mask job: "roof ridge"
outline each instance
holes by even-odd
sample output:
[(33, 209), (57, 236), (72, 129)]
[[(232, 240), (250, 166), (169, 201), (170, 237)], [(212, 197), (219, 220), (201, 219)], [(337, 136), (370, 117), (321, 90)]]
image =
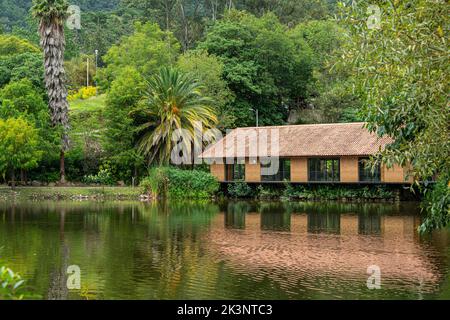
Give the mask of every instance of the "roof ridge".
[(359, 125), (363, 125), (367, 123), (368, 122), (352, 122), (348, 123), (330, 123), (310, 124), (306, 124), (286, 125), (269, 126), (249, 127), (238, 127), (232, 130), (247, 129), (256, 129), (273, 128), (277, 128), (298, 127), (309, 127), (326, 126), (330, 126)]

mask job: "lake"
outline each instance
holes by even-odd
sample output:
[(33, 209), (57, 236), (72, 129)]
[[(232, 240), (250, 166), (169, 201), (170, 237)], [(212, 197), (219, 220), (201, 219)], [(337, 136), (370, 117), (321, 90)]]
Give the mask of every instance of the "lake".
[[(442, 230), (426, 236), (419, 236), (416, 231), (421, 222), (419, 203), (366, 203), (214, 202), (170, 202), (150, 203), (128, 202), (75, 202), (26, 202), (18, 203), (0, 202), (0, 261), (23, 276), (32, 290), (44, 299), (441, 299), (450, 297), (450, 230)], [(81, 273), (81, 290), (67, 290), (67, 268), (74, 265), (79, 266)], [(369, 266), (379, 269), (380, 289), (368, 289)]]

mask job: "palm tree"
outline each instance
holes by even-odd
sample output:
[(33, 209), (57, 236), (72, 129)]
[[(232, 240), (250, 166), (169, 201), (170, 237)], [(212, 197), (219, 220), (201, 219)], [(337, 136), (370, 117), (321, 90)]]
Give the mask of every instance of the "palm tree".
[(171, 152), (176, 143), (172, 139), (176, 129), (186, 129), (190, 137), (184, 141), (191, 147), (196, 126), (196, 122), (201, 122), (203, 129), (212, 128), (218, 121), (216, 115), (211, 107), (212, 103), (211, 99), (202, 95), (201, 92), (202, 87), (195, 79), (186, 74), (180, 73), (178, 70), (169, 68), (162, 68), (159, 73), (152, 77), (148, 83), (147, 92), (141, 104), (141, 110), (146, 121), (138, 130), (143, 133), (142, 137), (139, 142), (138, 149), (144, 156), (148, 158), (149, 163), (156, 162), (161, 165), (168, 165), (170, 161)]
[(65, 183), (65, 172), (64, 157), (69, 145), (68, 132), (69, 127), (68, 118), (68, 113), (67, 90), (65, 84), (64, 55), (65, 44), (64, 27), (64, 22), (67, 15), (68, 4), (66, 0), (33, 0), (33, 5), (32, 10), (34, 17), (39, 18), (39, 31), (41, 39), (40, 44), (43, 49), (44, 53), (45, 84), (49, 100), (49, 107), (53, 126), (62, 126), (62, 132), (60, 158), (60, 175), (61, 183)]

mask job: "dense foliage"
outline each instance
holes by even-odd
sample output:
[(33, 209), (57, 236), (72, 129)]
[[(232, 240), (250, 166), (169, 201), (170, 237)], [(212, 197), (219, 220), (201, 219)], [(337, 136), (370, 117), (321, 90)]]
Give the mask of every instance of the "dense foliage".
[(394, 192), (386, 187), (376, 186), (369, 187), (335, 186), (303, 186), (287, 183), (282, 187), (275, 185), (260, 185), (258, 186), (250, 185), (244, 182), (236, 182), (228, 184), (227, 192), (229, 196), (235, 198), (247, 198), (270, 199), (299, 200), (305, 201), (326, 200), (355, 201), (388, 200), (395, 200), (396, 196)]
[(204, 198), (210, 198), (215, 195), (219, 188), (219, 184), (216, 178), (209, 173), (197, 170), (183, 170), (171, 167), (160, 167), (156, 168), (152, 168), (149, 172), (149, 175), (141, 181), (141, 186), (145, 192), (150, 194), (154, 197), (183, 198), (191, 198), (195, 199)]
[(275, 125), (284, 123), (287, 119), (290, 109), (303, 104), (308, 95), (308, 85), (312, 78), (312, 51), (303, 38), (293, 36), (286, 26), (282, 25), (274, 14), (267, 14), (259, 18), (243, 12), (231, 11), (222, 19), (209, 28), (205, 39), (197, 47), (217, 56), (224, 64), (224, 77), (236, 98), (230, 106), (233, 115), (240, 126), (254, 125), (254, 109), (259, 111), (261, 125)]
[(7, 173), (11, 173), (11, 183), (14, 188), (16, 177), (16, 171), (30, 169), (38, 166), (38, 162), (42, 156), (42, 152), (39, 148), (38, 141), (38, 134), (36, 129), (27, 121), (21, 118), (9, 118), (5, 121), (0, 118), (0, 172), (4, 177)]
[(101, 73), (101, 84), (107, 87), (112, 80), (126, 67), (133, 67), (144, 77), (149, 77), (155, 74), (161, 66), (175, 62), (179, 52), (179, 44), (170, 32), (165, 32), (161, 30), (157, 24), (145, 23), (146, 24), (136, 23), (134, 26), (135, 30), (133, 34), (122, 39), (120, 43), (111, 47), (103, 59), (107, 65)]
[(0, 266), (0, 300), (14, 300), (33, 299), (40, 297), (31, 293), (25, 286), (25, 280), (21, 276), (5, 266)]
[[(434, 1), (419, 0), (414, 2), (360, 1), (359, 6), (342, 7), (342, 20), (348, 30), (348, 41), (343, 51), (344, 67), (351, 67), (354, 72), (353, 83), (357, 94), (362, 97), (362, 111), (368, 123), (368, 129), (379, 135), (390, 135), (396, 141), (379, 155), (378, 160), (390, 166), (394, 164), (411, 165), (409, 175), (415, 178), (416, 182), (426, 180), (439, 175), (441, 179), (446, 178), (450, 167), (450, 141), (449, 136), (450, 110), (448, 102), (449, 83), (448, 78), (449, 55), (448, 36), (444, 30), (448, 24), (449, 1)], [(364, 4), (378, 5), (381, 13), (379, 18), (375, 18), (376, 25), (370, 29)], [(449, 222), (448, 207), (443, 206), (441, 212), (442, 217), (436, 225), (442, 226)], [(436, 222), (439, 205), (431, 207), (432, 220)], [(445, 185), (449, 184), (449, 180), (441, 182)], [(422, 227), (430, 226), (436, 223), (429, 223)], [(438, 184), (437, 189), (442, 188), (442, 184)]]
[(428, 232), (435, 229), (443, 228), (450, 224), (450, 173), (442, 175), (437, 182), (437, 184), (431, 189), (425, 189), (425, 200), (423, 204), (423, 207), (428, 214), (424, 222), (420, 227), (420, 232)]

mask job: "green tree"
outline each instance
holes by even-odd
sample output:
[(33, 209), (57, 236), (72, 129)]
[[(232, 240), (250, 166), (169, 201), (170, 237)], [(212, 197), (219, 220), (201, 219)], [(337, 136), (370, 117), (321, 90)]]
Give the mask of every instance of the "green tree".
[(32, 81), (34, 87), (38, 88), (40, 91), (44, 92), (44, 73), (41, 54), (29, 53), (24, 53), (20, 54), (16, 54), (2, 57), (0, 60), (0, 88), (11, 82), (14, 82), (26, 78)]
[(217, 122), (217, 118), (211, 106), (212, 102), (210, 98), (202, 96), (200, 83), (188, 75), (182, 73), (177, 70), (168, 68), (163, 68), (160, 72), (149, 80), (147, 91), (139, 111), (144, 117), (146, 122), (138, 128), (142, 135), (139, 144), (139, 151), (148, 159), (149, 163), (169, 164), (172, 150), (176, 143), (172, 140), (175, 129), (185, 129), (190, 133), (189, 141), (182, 141), (190, 148), (192, 143), (195, 129), (195, 122), (200, 121), (204, 130), (213, 127)]
[(65, 84), (64, 55), (65, 44), (64, 29), (64, 21), (67, 14), (68, 4), (66, 0), (33, 0), (33, 4), (32, 11), (34, 16), (39, 19), (39, 31), (41, 39), (41, 45), (44, 52), (45, 86), (47, 91), (52, 123), (55, 126), (59, 125), (63, 128), (63, 132), (61, 140), (60, 161), (60, 173), (61, 183), (65, 183), (65, 163), (64, 165), (65, 153), (69, 146), (69, 139), (68, 135), (69, 125), (69, 106), (67, 100), (67, 90)]
[(9, 35), (0, 35), (0, 87), (2, 87), (11, 81), (16, 81), (25, 78), (29, 78), (36, 87), (43, 87), (43, 78), (42, 55), (40, 49), (25, 39)]
[(309, 96), (306, 104), (300, 106), (296, 113), (291, 113), (291, 121), (298, 123), (325, 123), (362, 121), (358, 116), (358, 112), (360, 105), (358, 98), (351, 91), (349, 78), (352, 75), (346, 70), (333, 68), (333, 65), (338, 58), (340, 48), (344, 40), (344, 30), (338, 26), (337, 22), (330, 20), (311, 20), (299, 24), (289, 32), (290, 36), (299, 41), (305, 41), (311, 49), (311, 58), (314, 68), (314, 81), (309, 84)]
[[(348, 30), (349, 40), (343, 51), (344, 67), (349, 68), (355, 73), (354, 87), (363, 100), (363, 110), (368, 123), (368, 129), (381, 136), (388, 135), (396, 140), (382, 152), (377, 160), (386, 163), (389, 167), (395, 163), (402, 165), (411, 164), (410, 176), (414, 177), (417, 182), (437, 175), (444, 179), (448, 179), (450, 142), (449, 135), (450, 111), (448, 104), (449, 83), (448, 79), (449, 69), (448, 59), (449, 55), (448, 36), (447, 32), (449, 3), (445, 1), (433, 1), (419, 0), (414, 2), (392, 1), (360, 1), (357, 6), (349, 7), (342, 5), (341, 21)], [(448, 206), (439, 212), (441, 223), (426, 225), (430, 227), (443, 226), (450, 222)], [(377, 5), (379, 10), (374, 10), (367, 12), (369, 5)], [(448, 180), (442, 184), (449, 186)], [(435, 222), (438, 215), (434, 212)]]
[[(43, 94), (33, 86), (30, 80), (26, 79), (10, 83), (0, 90), (0, 118), (6, 120), (9, 118), (16, 118), (20, 117), (33, 124), (37, 131), (39, 136), (40, 149), (44, 152), (42, 159), (45, 163), (53, 163), (58, 157), (57, 153), (59, 142), (59, 131), (55, 128), (51, 126), (50, 116), (48, 108), (43, 98)], [(50, 174), (49, 170), (41, 163), (39, 169), (32, 170)], [(21, 170), (21, 181), (25, 181), (25, 170)]]
[(144, 24), (138, 22), (135, 25), (135, 32), (130, 36), (122, 38), (119, 44), (112, 47), (104, 57), (103, 59), (107, 66), (102, 72), (101, 77), (103, 86), (109, 87), (110, 83), (118, 75), (122, 68), (127, 66), (134, 67), (143, 77), (149, 77), (156, 73), (161, 66), (175, 63), (180, 50), (179, 44), (171, 33), (162, 31), (157, 24), (148, 23)]
[(40, 49), (33, 44), (24, 39), (19, 38), (15, 36), (9, 35), (0, 35), (0, 57), (16, 54), (25, 53), (40, 53)]
[(132, 177), (136, 177), (144, 162), (142, 157), (137, 152), (135, 147), (137, 139), (135, 129), (136, 127), (135, 120), (131, 115), (132, 110), (136, 108), (145, 91), (145, 80), (135, 68), (131, 67), (125, 67), (119, 73), (116, 78), (112, 83), (107, 95), (107, 99), (105, 111), (106, 127), (106, 138), (105, 149), (107, 156), (107, 160), (112, 168), (112, 171), (117, 180), (130, 181)]
[(253, 110), (259, 110), (261, 125), (281, 124), (285, 122), (290, 109), (296, 105), (302, 103), (308, 95), (308, 85), (312, 79), (312, 62), (310, 58), (310, 48), (304, 41), (296, 42), (294, 38), (289, 37), (287, 28), (281, 24), (275, 15), (267, 14), (259, 18), (243, 12), (231, 11), (222, 20), (218, 21), (208, 30), (205, 40), (198, 47), (218, 57), (224, 63), (224, 77), (236, 98), (231, 107), (233, 114), (237, 119), (237, 123), (241, 125), (254, 125), (255, 121)]
[(331, 1), (323, 0), (265, 0), (246, 0), (242, 1), (236, 1), (236, 8), (239, 9), (246, 10), (258, 16), (260, 16), (268, 12), (272, 12), (276, 14), (283, 23), (290, 24), (295, 24), (299, 22), (316, 19), (323, 19), (328, 17), (333, 11), (333, 7)]
[(103, 64), (102, 56), (106, 54), (111, 47), (116, 44), (121, 37), (129, 35), (133, 33), (133, 24), (136, 18), (135, 13), (128, 10), (123, 10), (119, 12), (107, 10), (95, 11), (91, 11), (83, 10), (81, 5), (81, 14), (82, 28), (79, 30), (66, 29), (66, 44), (65, 57), (69, 60), (77, 57), (81, 54), (88, 55), (93, 55), (98, 49), (98, 63), (101, 67)]
[(15, 172), (19, 169), (30, 169), (37, 166), (43, 152), (39, 150), (39, 139), (38, 132), (31, 123), (21, 118), (10, 118), (6, 120), (0, 119), (0, 171), (4, 176), (7, 172), (11, 172), (11, 179), (12, 187), (15, 188)]
[(198, 79), (203, 86), (202, 90), (202, 94), (207, 97), (214, 97), (213, 106), (218, 117), (219, 123), (218, 127), (223, 130), (235, 126), (235, 119), (227, 107), (233, 102), (234, 96), (223, 77), (224, 64), (216, 56), (208, 54), (206, 51), (200, 50), (195, 51), (189, 51), (179, 57), (177, 64), (178, 68), (183, 72), (191, 74), (194, 78)]
[(47, 109), (41, 93), (38, 92), (33, 86), (31, 81), (25, 78), (19, 81), (10, 83), (0, 90), (0, 117), (5, 119), (11, 117), (17, 117), (21, 115), (25, 116), (29, 116), (33, 118), (43, 111), (48, 114), (48, 110)]

